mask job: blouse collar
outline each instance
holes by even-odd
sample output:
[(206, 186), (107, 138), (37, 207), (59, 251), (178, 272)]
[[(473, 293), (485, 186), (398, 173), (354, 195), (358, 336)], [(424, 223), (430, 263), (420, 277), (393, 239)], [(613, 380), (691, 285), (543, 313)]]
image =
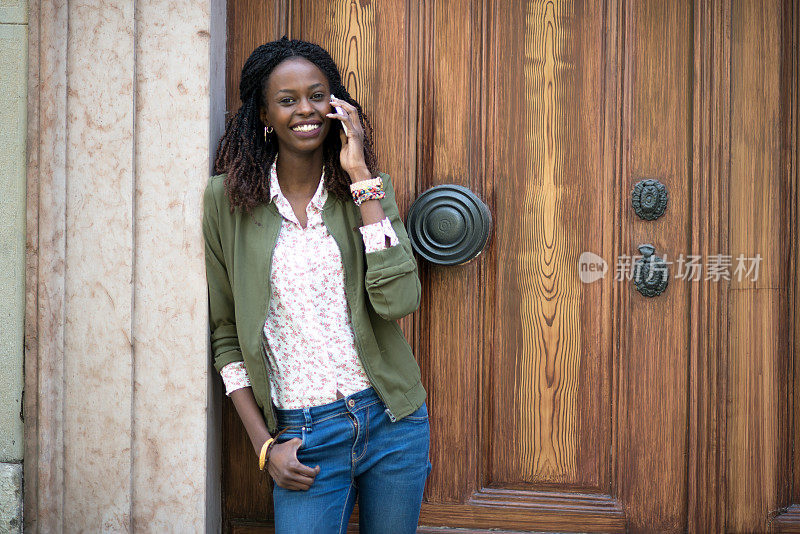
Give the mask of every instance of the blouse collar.
[[(280, 196), (282, 200), (288, 202), (281, 191), (277, 175), (277, 157), (270, 169), (270, 202), (276, 201), (276, 197)], [(310, 202), (310, 204), (322, 211), (325, 205), (328, 195), (327, 189), (324, 186), (324, 170), (323, 170), (318, 186)]]

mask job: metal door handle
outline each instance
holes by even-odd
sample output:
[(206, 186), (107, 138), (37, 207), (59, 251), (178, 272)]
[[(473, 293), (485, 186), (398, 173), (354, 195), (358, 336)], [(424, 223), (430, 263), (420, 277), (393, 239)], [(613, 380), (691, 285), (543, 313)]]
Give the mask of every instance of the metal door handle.
[(411, 205), (406, 222), (409, 237), (413, 248), (420, 256), (433, 263), (441, 265), (457, 265), (466, 263), (479, 255), (487, 245), (492, 229), (492, 218), (488, 207), (469, 189), (460, 185), (448, 184), (434, 187), (421, 194)]
[(637, 248), (644, 256), (637, 260), (634, 267), (633, 278), (636, 289), (645, 297), (654, 297), (659, 295), (666, 289), (668, 282), (668, 266), (662, 258), (654, 254), (655, 250), (654, 246), (650, 244), (642, 244)]

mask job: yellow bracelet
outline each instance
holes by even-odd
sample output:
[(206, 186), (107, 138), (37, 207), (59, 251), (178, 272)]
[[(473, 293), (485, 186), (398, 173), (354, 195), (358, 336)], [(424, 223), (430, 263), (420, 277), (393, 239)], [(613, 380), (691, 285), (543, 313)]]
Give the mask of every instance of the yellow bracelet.
[(265, 466), (266, 456), (268, 450), (270, 445), (275, 439), (271, 437), (263, 444), (260, 452), (259, 459), (259, 469), (263, 471)]

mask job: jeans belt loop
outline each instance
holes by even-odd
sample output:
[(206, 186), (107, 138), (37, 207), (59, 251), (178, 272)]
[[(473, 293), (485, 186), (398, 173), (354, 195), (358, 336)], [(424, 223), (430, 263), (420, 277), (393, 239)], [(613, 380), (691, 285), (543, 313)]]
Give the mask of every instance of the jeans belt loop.
[(303, 411), (304, 416), (305, 420), (305, 428), (307, 432), (311, 432), (312, 430), (312, 418), (310, 414), (310, 408), (304, 408)]

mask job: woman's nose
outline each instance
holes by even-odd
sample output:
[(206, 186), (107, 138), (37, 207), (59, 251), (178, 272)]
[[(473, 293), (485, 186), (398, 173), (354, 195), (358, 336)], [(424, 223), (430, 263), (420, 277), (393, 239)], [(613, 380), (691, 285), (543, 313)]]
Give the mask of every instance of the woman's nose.
[(298, 107), (298, 112), (306, 114), (313, 112), (313, 107), (310, 102), (306, 97), (300, 100)]

